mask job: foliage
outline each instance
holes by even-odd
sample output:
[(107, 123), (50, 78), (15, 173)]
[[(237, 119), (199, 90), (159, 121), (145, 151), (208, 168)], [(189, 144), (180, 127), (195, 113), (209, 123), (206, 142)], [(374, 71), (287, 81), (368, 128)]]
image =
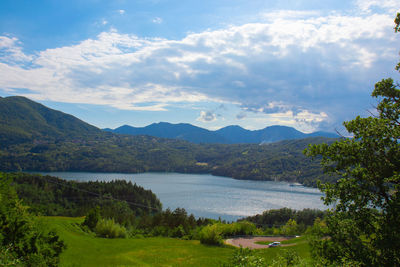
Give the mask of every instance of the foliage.
[(210, 225), (203, 228), (200, 233), (200, 241), (202, 244), (215, 245), (222, 245), (223, 243), (221, 231), (217, 224), (212, 224), (214, 225)]
[(220, 223), (220, 222), (205, 226), (200, 232), (200, 242), (204, 244), (217, 245), (222, 245), (222, 239), (230, 236), (247, 235), (251, 235), (256, 234), (257, 230), (256, 226), (252, 223), (247, 221), (239, 221), (241, 222), (236, 222), (228, 224), (224, 223)]
[(110, 137), (108, 133), (94, 139), (85, 138), (78, 141), (69, 140), (56, 142), (43, 140), (36, 146), (33, 142), (21, 143), (0, 148), (0, 170), (12, 171), (19, 170), (52, 171), (81, 171), (104, 172), (119, 172), (134, 173), (150, 171), (192, 173), (208, 173), (240, 179), (294, 181), (313, 186), (317, 177), (323, 179), (334, 180), (334, 177), (322, 174), (322, 170), (318, 162), (314, 162), (303, 155), (302, 150), (310, 143), (329, 142), (330, 139), (320, 138), (314, 138), (299, 140), (284, 141), (277, 143), (261, 145), (251, 144), (242, 145), (200, 144), (192, 144), (184, 141), (163, 139), (145, 136), (128, 136), (114, 135)]
[(112, 238), (123, 238), (127, 237), (127, 232), (126, 228), (122, 226), (117, 223), (112, 219), (100, 219), (97, 223), (94, 229), (94, 231), (99, 237)]
[[(267, 232), (270, 234), (273, 234), (273, 228), (278, 227), (285, 226), (289, 220), (294, 220), (297, 225), (297, 230), (296, 234), (306, 231), (307, 226), (312, 226), (314, 222), (317, 218), (323, 218), (327, 212), (319, 210), (311, 209), (296, 210), (288, 208), (282, 208), (278, 209), (267, 210), (260, 214), (259, 214), (245, 218), (247, 220), (253, 223), (258, 227), (262, 227)], [(281, 234), (279, 229), (275, 234)]]
[(188, 215), (185, 209), (181, 208), (176, 208), (173, 212), (169, 208), (164, 211), (159, 212), (153, 215), (146, 215), (142, 216), (136, 221), (135, 225), (136, 229), (142, 230), (142, 233), (148, 236), (157, 236), (174, 237), (190, 239), (194, 238), (198, 238), (196, 232), (198, 227), (206, 225), (211, 223), (213, 221), (210, 219), (200, 218), (196, 220), (193, 214)]
[(2, 264), (12, 264), (16, 263), (31, 266), (57, 266), (60, 254), (65, 248), (64, 242), (60, 240), (57, 234), (53, 231), (48, 230), (33, 216), (27, 211), (27, 207), (22, 205), (14, 190), (10, 185), (10, 181), (0, 174), (0, 260)]
[(0, 266), (22, 266), (21, 260), (17, 258), (17, 256), (13, 254), (12, 249), (13, 248), (12, 245), (7, 245), (9, 246), (1, 246), (0, 249)]
[[(376, 84), (372, 96), (378, 99), (377, 115), (365, 118), (358, 117), (344, 124), (348, 132), (354, 134), (353, 138), (339, 141), (329, 145), (325, 144), (310, 146), (305, 153), (310, 156), (322, 155), (322, 163), (328, 171), (338, 173), (343, 177), (335, 184), (320, 184), (320, 188), (326, 195), (325, 204), (335, 204), (333, 211), (326, 219), (327, 229), (322, 234), (329, 236), (314, 243), (314, 248), (327, 263), (336, 264), (343, 262), (365, 266), (400, 266), (400, 260), (400, 119), (400, 89), (392, 79), (384, 79)], [(399, 14), (396, 19), (396, 31), (398, 30)]]
[(142, 187), (123, 180), (104, 182), (95, 181), (85, 182), (68, 181), (54, 177), (22, 173), (8, 173), (3, 175), (11, 178), (16, 189), (18, 196), (23, 199), (25, 203), (29, 205), (32, 212), (44, 215), (83, 216), (87, 214), (90, 210), (96, 207), (100, 207), (100, 215), (105, 218), (114, 218), (118, 223), (123, 224), (133, 223), (136, 216), (149, 213), (154, 213), (161, 209), (161, 204), (157, 197), (150, 190), (146, 190)]
[(285, 250), (282, 250), (280, 255), (274, 260), (272, 266), (275, 267), (282, 267), (295, 266), (299, 266), (301, 262), (301, 260), (297, 252), (293, 250), (283, 249)]
[(292, 236), (298, 234), (299, 234), (299, 228), (297, 222), (293, 219), (289, 219), (289, 220), (281, 229), (280, 234), (286, 236)]
[(89, 211), (89, 212), (86, 216), (84, 221), (82, 224), (83, 226), (87, 226), (89, 229), (93, 231), (96, 227), (97, 224), (101, 218), (100, 213), (100, 208), (97, 206)]
[(251, 250), (247, 248), (243, 248), (241, 247), (240, 249), (236, 250), (229, 262), (223, 265), (225, 267), (259, 267), (266, 266), (265, 259), (257, 255)]

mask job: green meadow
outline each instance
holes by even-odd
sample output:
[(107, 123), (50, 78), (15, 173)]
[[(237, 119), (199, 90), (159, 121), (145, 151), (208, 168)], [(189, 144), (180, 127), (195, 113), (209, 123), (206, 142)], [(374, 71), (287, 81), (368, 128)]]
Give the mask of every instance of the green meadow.
[[(78, 225), (83, 222), (83, 218), (59, 217), (43, 217), (44, 223), (48, 224), (49, 228), (55, 229), (67, 245), (67, 249), (61, 254), (60, 261), (60, 266), (172, 266), (220, 266), (229, 261), (233, 254), (237, 248), (226, 246), (209, 246), (201, 244), (198, 240), (185, 240), (161, 237), (110, 239), (95, 237), (93, 234), (84, 232)], [(303, 240), (294, 246), (268, 249), (258, 250), (254, 253), (266, 259), (266, 263), (271, 263), (285, 250), (294, 250), (303, 259), (308, 260), (310, 256), (308, 244)]]
[(183, 240), (171, 238), (156, 237), (148, 238), (134, 238), (114, 239), (98, 238), (81, 230), (78, 224), (82, 222), (84, 218), (54, 217), (45, 217), (44, 220), (48, 223), (50, 228), (55, 228), (67, 245), (67, 249), (62, 254), (60, 258), (60, 266), (163, 266), (219, 266), (224, 262), (232, 255), (234, 248), (228, 247), (219, 247), (202, 245), (198, 240)]

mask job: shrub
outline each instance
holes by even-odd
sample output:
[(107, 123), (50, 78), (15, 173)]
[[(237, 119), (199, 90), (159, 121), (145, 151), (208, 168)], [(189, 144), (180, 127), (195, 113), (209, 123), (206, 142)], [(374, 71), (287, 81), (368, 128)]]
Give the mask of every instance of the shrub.
[(219, 228), (217, 224), (213, 224), (215, 225), (210, 225), (206, 226), (201, 230), (200, 235), (200, 241), (202, 244), (217, 245), (222, 245), (223, 243), (221, 234), (221, 230)]
[(293, 250), (284, 249), (278, 257), (273, 261), (272, 266), (275, 267), (281, 267), (296, 266), (300, 266), (302, 265), (302, 261), (297, 252)]
[(124, 238), (127, 236), (127, 232), (126, 228), (122, 226), (117, 223), (112, 219), (100, 219), (96, 226), (94, 230), (97, 235), (101, 237), (110, 238)]
[(240, 249), (236, 250), (229, 262), (223, 265), (225, 267), (259, 267), (266, 266), (265, 259), (257, 255), (251, 250), (247, 248), (243, 248), (241, 247)]
[(223, 237), (233, 236), (240, 235), (252, 235), (257, 232), (257, 228), (256, 227), (253, 223), (246, 221), (240, 221), (242, 222), (237, 222), (229, 224), (217, 223), (216, 226), (220, 231)]
[(99, 207), (97, 207), (95, 208), (90, 210), (88, 214), (85, 218), (84, 223), (83, 221), (82, 225), (86, 226), (91, 230), (93, 231), (95, 228), (98, 222), (101, 218), (100, 215), (100, 211)]
[(300, 233), (299, 228), (296, 221), (293, 219), (289, 219), (289, 220), (285, 225), (281, 227), (280, 231), (281, 235), (290, 236), (292, 236)]
[(235, 223), (238, 227), (238, 233), (236, 234), (243, 235), (253, 235), (256, 231), (257, 228), (256, 227), (253, 223), (246, 221), (240, 221), (242, 222)]
[(182, 225), (178, 225), (180, 226), (174, 228), (172, 232), (172, 237), (182, 238), (185, 234), (186, 234), (184, 229)]
[(1, 247), (0, 248), (0, 266), (20, 266), (21, 264), (21, 260), (16, 257), (17, 256), (12, 253), (12, 249), (13, 249), (11, 245), (7, 245), (9, 246)]

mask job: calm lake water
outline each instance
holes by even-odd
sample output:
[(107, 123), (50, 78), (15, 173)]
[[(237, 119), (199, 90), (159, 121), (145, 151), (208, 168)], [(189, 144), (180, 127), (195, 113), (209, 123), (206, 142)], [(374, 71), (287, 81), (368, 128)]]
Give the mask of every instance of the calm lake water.
[(139, 185), (154, 192), (163, 204), (163, 210), (168, 207), (172, 210), (178, 207), (185, 208), (188, 213), (192, 213), (197, 217), (220, 218), (230, 221), (243, 217), (261, 213), (265, 210), (286, 207), (297, 209), (311, 208), (316, 209), (326, 209), (321, 200), (322, 193), (317, 189), (300, 186), (291, 186), (287, 183), (281, 182), (241, 180), (204, 174), (153, 173), (132, 174), (112, 173), (57, 172), (43, 173), (44, 174), (60, 177), (67, 180), (86, 181), (107, 181), (123, 179)]

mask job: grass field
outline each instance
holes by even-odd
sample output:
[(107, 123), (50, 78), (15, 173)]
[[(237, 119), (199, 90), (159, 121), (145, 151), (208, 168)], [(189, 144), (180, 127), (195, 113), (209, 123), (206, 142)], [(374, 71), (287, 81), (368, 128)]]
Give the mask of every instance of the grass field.
[[(283, 244), (290, 244), (290, 246), (286, 246), (270, 248), (257, 250), (257, 254), (265, 258), (267, 264), (270, 264), (285, 250), (290, 250), (295, 251), (300, 258), (305, 262), (310, 262), (310, 266), (312, 266), (311, 263), (311, 259), (310, 248), (306, 237), (302, 235), (302, 237), (295, 238), (280, 242)], [(268, 244), (271, 242), (258, 242), (256, 243), (263, 244)]]
[(53, 217), (45, 217), (44, 220), (48, 223), (50, 228), (55, 228), (61, 237), (67, 243), (67, 250), (61, 255), (60, 266), (167, 266), (219, 266), (224, 262), (232, 255), (234, 248), (228, 247), (218, 247), (201, 245), (199, 241), (183, 240), (159, 237), (135, 239), (108, 239), (95, 237), (82, 231), (76, 224), (82, 222), (83, 218)]
[[(149, 238), (140, 238), (112, 239), (98, 238), (81, 230), (77, 224), (82, 222), (84, 218), (54, 217), (44, 217), (43, 220), (48, 224), (50, 228), (56, 229), (60, 236), (67, 245), (67, 249), (62, 253), (60, 261), (60, 266), (94, 266), (98, 267), (103, 266), (220, 266), (229, 259), (237, 248), (228, 246), (220, 247), (202, 245), (198, 240), (182, 240), (170, 238), (157, 237)], [(278, 248), (257, 250), (256, 253), (265, 258), (267, 263), (271, 263), (279, 254), (284, 249), (293, 249), (303, 258), (309, 258), (309, 250), (307, 242), (301, 242), (297, 245), (284, 248)]]

